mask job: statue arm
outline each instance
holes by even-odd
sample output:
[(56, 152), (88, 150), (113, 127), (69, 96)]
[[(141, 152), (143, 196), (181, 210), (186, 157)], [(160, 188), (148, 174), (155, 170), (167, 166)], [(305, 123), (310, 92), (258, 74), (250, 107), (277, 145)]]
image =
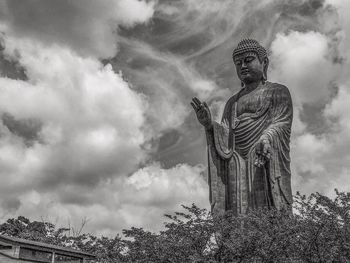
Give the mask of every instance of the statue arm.
[[(231, 122), (232, 106), (238, 95), (233, 95), (227, 102), (225, 106), (223, 114), (221, 123), (218, 123), (210, 120), (210, 125), (205, 125), (205, 130), (208, 149), (212, 152), (212, 156), (224, 160), (230, 159), (233, 153), (232, 136), (234, 135), (230, 132)], [(195, 110), (198, 108), (195, 104), (200, 105), (200, 101), (199, 103), (196, 99), (191, 103)], [(205, 103), (205, 108), (209, 109)]]
[(220, 124), (216, 122), (212, 122), (212, 128), (206, 130), (207, 145), (212, 152), (213, 150), (213, 155), (217, 156), (217, 157), (222, 159), (225, 160), (229, 159), (232, 155), (233, 150), (229, 143), (229, 135), (230, 137), (229, 127), (224, 124)]
[(238, 94), (235, 94), (229, 99), (225, 105), (224, 110), (222, 116), (221, 123), (226, 125), (228, 126), (232, 125), (231, 124), (232, 108), (234, 104), (234, 103), (237, 99)]
[(260, 140), (268, 140), (268, 145), (270, 146), (269, 163), (269, 174), (272, 181), (277, 183), (278, 187), (273, 189), (280, 189), (280, 193), (284, 198), (287, 204), (292, 204), (293, 201), (291, 187), (290, 155), (290, 139), (292, 120), (293, 116), (292, 101), (289, 91), (286, 87), (280, 86), (273, 90), (271, 97), (271, 107), (270, 111), (271, 117), (271, 123), (263, 133)]
[(232, 139), (233, 134), (231, 129), (232, 123), (231, 124), (232, 114), (232, 108), (234, 103), (237, 99), (237, 94), (235, 94), (226, 102), (222, 116), (221, 122), (220, 124), (216, 122), (212, 122), (212, 129), (207, 132), (207, 138), (208, 146), (210, 145), (214, 150), (215, 148), (216, 155), (223, 159), (223, 160), (227, 160), (231, 158), (234, 150), (233, 148)]
[(267, 140), (272, 144), (274, 140), (279, 139), (283, 141), (289, 141), (290, 134), (293, 115), (292, 101), (289, 90), (284, 86), (280, 85), (272, 90), (271, 99), (271, 107), (270, 111), (271, 117), (271, 123), (263, 133), (260, 140)]

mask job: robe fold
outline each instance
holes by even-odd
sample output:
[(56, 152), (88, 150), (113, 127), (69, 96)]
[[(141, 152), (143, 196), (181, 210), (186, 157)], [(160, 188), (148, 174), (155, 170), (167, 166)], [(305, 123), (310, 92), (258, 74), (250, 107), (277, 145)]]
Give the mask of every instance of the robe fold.
[[(213, 213), (231, 210), (236, 214), (245, 213), (250, 209), (264, 207), (289, 208), (292, 203), (289, 145), (293, 113), (291, 97), (289, 91), (284, 85), (267, 82), (246, 95), (241, 91), (230, 98), (226, 104), (220, 124), (215, 122), (212, 130), (207, 131), (208, 155), (208, 180), (210, 191), (210, 201)], [(269, 140), (271, 147), (271, 159), (264, 166), (259, 168), (254, 165), (256, 158), (256, 144), (263, 139)]]

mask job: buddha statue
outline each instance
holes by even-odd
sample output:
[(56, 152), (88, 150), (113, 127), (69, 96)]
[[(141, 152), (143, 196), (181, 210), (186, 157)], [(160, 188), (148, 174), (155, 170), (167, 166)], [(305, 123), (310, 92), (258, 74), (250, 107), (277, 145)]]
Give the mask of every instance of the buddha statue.
[(266, 50), (254, 39), (243, 39), (234, 50), (232, 55), (237, 74), (242, 86), (238, 93), (229, 98), (224, 108), (221, 123), (213, 121), (208, 105), (197, 98), (193, 98), (191, 104), (195, 111), (199, 122), (203, 125), (206, 134), (208, 150), (208, 170), (209, 198), (213, 214), (229, 210), (236, 214), (245, 213), (249, 210), (263, 208), (291, 209), (292, 200), (289, 146), (293, 114), (292, 101), (288, 88), (280, 84), (267, 81), (267, 72), (269, 61)]

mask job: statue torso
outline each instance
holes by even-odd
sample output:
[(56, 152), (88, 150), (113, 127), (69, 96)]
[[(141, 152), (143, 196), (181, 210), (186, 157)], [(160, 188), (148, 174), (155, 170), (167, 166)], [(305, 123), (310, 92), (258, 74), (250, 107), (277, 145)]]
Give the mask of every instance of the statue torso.
[(236, 96), (237, 107), (236, 108), (236, 118), (233, 118), (235, 109), (234, 103), (232, 106), (231, 117), (232, 128), (234, 129), (235, 138), (235, 149), (243, 158), (247, 158), (250, 151), (255, 144), (259, 139), (266, 127), (271, 123), (271, 119), (268, 113), (271, 105), (271, 97), (274, 84), (267, 82), (265, 85), (261, 84), (255, 89), (247, 93), (243, 88)]
[(230, 122), (235, 136), (234, 147), (239, 154), (244, 158), (248, 158), (249, 153), (260, 138), (264, 131), (272, 124), (273, 120), (279, 120), (276, 122), (282, 122), (286, 124), (286, 129), (290, 129), (292, 118), (292, 108), (289, 91), (285, 86), (275, 83), (268, 82), (262, 84), (252, 91), (248, 93), (243, 89), (237, 94), (230, 98), (225, 107), (223, 115), (223, 120)]
[(256, 113), (265, 105), (266, 105), (266, 99), (268, 99), (264, 96), (264, 92), (267, 86), (263, 85), (259, 85), (257, 88), (252, 91), (248, 93), (246, 93), (239, 97), (238, 101), (237, 102), (237, 116), (240, 117), (244, 117), (244, 116)]

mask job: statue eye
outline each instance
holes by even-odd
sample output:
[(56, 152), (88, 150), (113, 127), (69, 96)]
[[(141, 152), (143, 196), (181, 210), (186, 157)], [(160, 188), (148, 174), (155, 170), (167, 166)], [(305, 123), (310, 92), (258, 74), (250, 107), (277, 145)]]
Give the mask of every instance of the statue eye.
[(255, 58), (251, 56), (250, 56), (246, 58), (245, 61), (247, 63), (252, 62)]
[(240, 66), (242, 63), (242, 61), (240, 60), (236, 60), (238, 61), (235, 61), (236, 66)]

